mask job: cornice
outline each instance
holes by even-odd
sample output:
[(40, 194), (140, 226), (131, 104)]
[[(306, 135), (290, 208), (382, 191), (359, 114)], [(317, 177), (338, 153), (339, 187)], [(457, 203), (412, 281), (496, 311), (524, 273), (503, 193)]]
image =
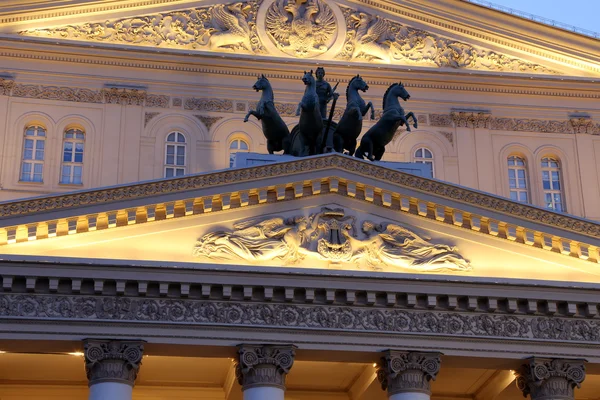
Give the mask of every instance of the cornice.
[[(10, 202), (0, 203), (0, 224), (5, 228), (0, 230), (0, 245), (98, 230), (200, 214), (220, 212), (230, 209), (291, 200), (302, 197), (332, 194), (351, 198), (381, 207), (436, 221), (532, 247), (595, 263), (600, 260), (598, 249), (600, 224), (568, 215), (561, 214), (450, 184), (418, 177), (343, 155), (336, 154), (304, 158), (292, 161), (149, 182)], [(268, 179), (286, 177), (286, 183), (273, 185)], [(348, 173), (365, 179), (337, 178)], [(171, 201), (161, 202), (160, 195), (169, 195)], [(236, 189), (218, 190), (219, 185)], [(412, 190), (416, 194), (409, 195), (402, 189)], [(127, 208), (119, 207), (120, 202), (128, 204)], [(315, 173), (313, 178), (305, 173)], [(103, 207), (91, 210), (87, 207)], [(172, 200), (175, 194), (180, 198)]]

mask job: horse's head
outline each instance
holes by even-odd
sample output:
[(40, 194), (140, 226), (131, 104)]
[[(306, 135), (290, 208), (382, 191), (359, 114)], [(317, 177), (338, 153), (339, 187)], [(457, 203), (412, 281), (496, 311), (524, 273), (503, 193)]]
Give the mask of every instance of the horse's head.
[(266, 75), (262, 74), (255, 83), (252, 88), (258, 92), (259, 91), (266, 89), (270, 84), (268, 80), (265, 76)]
[(306, 72), (305, 70), (304, 74), (302, 78), (303, 83), (308, 86), (313, 84), (315, 83), (315, 79), (313, 75), (313, 71), (311, 70), (310, 72)]
[(360, 75), (357, 75), (351, 79), (350, 85), (358, 90), (365, 92), (369, 89), (369, 88), (368, 84), (364, 81)]
[(400, 82), (394, 86), (392, 93), (396, 96), (402, 98), (406, 102), (409, 98), (410, 100), (410, 95), (404, 87), (402, 83)]

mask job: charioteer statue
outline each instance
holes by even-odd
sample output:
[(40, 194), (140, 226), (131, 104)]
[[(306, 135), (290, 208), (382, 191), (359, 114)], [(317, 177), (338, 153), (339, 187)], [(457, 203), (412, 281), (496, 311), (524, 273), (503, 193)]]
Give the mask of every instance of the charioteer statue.
[[(337, 85), (333, 88), (325, 79), (325, 69), (320, 67), (315, 71), (316, 79), (312, 71), (305, 71), (302, 80), (305, 86), (305, 92), (297, 108), (296, 115), (300, 117), (298, 123), (290, 132), (286, 124), (276, 110), (272, 88), (268, 80), (263, 74), (252, 88), (263, 93), (256, 110), (249, 110), (244, 122), (252, 115), (261, 120), (263, 132), (267, 141), (267, 147), (270, 154), (279, 151), (299, 157), (336, 151), (375, 161), (381, 160), (385, 151), (385, 146), (390, 143), (399, 127), (406, 126), (407, 131), (411, 131), (408, 120), (412, 119), (413, 126), (417, 129), (417, 120), (412, 112), (405, 113), (398, 99), (406, 101), (411, 97), (401, 83), (393, 83), (386, 91), (383, 98), (383, 110), (381, 118), (366, 132), (357, 149), (357, 140), (362, 130), (362, 119), (370, 109), (370, 120), (375, 118), (374, 106), (371, 102), (365, 103), (359, 92), (365, 92), (369, 88), (365, 81), (358, 74), (349, 81), (346, 91), (346, 108), (339, 122), (332, 121), (338, 96), (336, 91)], [(327, 104), (333, 99), (331, 110), (327, 116)]]

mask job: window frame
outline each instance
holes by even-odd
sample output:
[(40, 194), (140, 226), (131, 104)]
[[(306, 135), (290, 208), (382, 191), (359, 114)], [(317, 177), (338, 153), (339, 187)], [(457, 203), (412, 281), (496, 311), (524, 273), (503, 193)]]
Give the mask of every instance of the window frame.
[[(31, 123), (25, 126), (22, 137), (22, 147), (18, 181), (21, 183), (36, 184), (44, 184), (44, 168), (47, 149), (48, 130), (44, 125)], [(25, 157), (27, 141), (32, 141), (31, 152), (31, 158), (27, 158)], [(23, 179), (26, 165), (31, 166), (28, 173), (28, 179)], [(42, 154), (41, 159), (37, 159), (37, 152), (41, 150)], [(33, 128), (35, 134), (31, 135), (26, 134)], [(34, 176), (38, 174), (40, 175), (40, 179), (36, 180)], [(43, 143), (42, 148), (38, 148), (39, 143)], [(36, 167), (39, 166), (39, 173), (36, 173)], [(43, 131), (43, 135), (39, 135), (39, 131)]]
[[(233, 155), (239, 152), (245, 153), (249, 153), (250, 151), (250, 142), (247, 138), (238, 136), (229, 140), (227, 149), (229, 158), (229, 168), (233, 168)], [(240, 148), (239, 144), (243, 143), (241, 142), (245, 143), (247, 148), (245, 149)], [(236, 148), (231, 147), (234, 143), (238, 143), (238, 147)], [(232, 150), (236, 150), (233, 153)]]
[[(182, 132), (178, 130), (173, 130), (166, 135), (164, 144), (163, 165), (163, 178), (174, 178), (186, 175), (187, 171), (188, 154), (188, 147), (187, 145), (188, 141), (186, 135)], [(168, 161), (169, 151), (169, 146), (173, 146), (173, 163), (169, 164)], [(179, 165), (178, 160), (179, 155), (178, 151), (179, 148), (183, 148), (183, 163)], [(174, 140), (170, 142), (169, 138), (174, 134)], [(171, 176), (168, 176), (168, 170), (172, 170)], [(183, 137), (183, 142), (178, 141), (179, 137)]]
[[(550, 210), (565, 213), (567, 212), (566, 201), (564, 189), (564, 184), (562, 163), (560, 158), (552, 155), (545, 155), (540, 158), (540, 170), (542, 197), (543, 207)], [(544, 185), (545, 181), (544, 177), (545, 173), (548, 173), (549, 180), (548, 180), (550, 188), (546, 189)], [(547, 195), (551, 196), (550, 207), (548, 206)], [(556, 180), (552, 179), (553, 172), (556, 172), (557, 176)], [(556, 167), (550, 166), (551, 161), (556, 163)], [(556, 209), (556, 204), (561, 204), (561, 209)], [(558, 190), (553, 186), (556, 181), (558, 184)], [(556, 195), (558, 195), (560, 202), (556, 202)], [(544, 162), (548, 164), (547, 166), (543, 166)]]
[[(432, 167), (431, 168), (432, 177), (435, 178), (436, 175), (435, 170), (435, 159), (434, 152), (429, 148), (425, 146), (418, 146), (413, 150), (412, 155), (413, 163), (428, 164)], [(425, 152), (427, 152), (432, 156), (429, 158), (425, 156)], [(422, 156), (417, 156), (417, 151), (421, 151)]]
[[(508, 196), (511, 200), (526, 204), (530, 204), (532, 203), (530, 187), (530, 180), (528, 174), (528, 164), (526, 158), (517, 154), (511, 154), (506, 159), (506, 165), (508, 189)], [(524, 187), (519, 187), (519, 177), (518, 171), (523, 171), (523, 180), (526, 182)], [(523, 161), (523, 165), (513, 164), (511, 166), (511, 159), (519, 160)], [(524, 201), (520, 199), (520, 194), (525, 193), (526, 200)], [(511, 189), (511, 179), (515, 180), (515, 187)], [(517, 199), (512, 199), (512, 194), (513, 192), (517, 194)], [(511, 178), (511, 171), (515, 171), (515, 177)]]
[[(60, 154), (61, 160), (59, 174), (59, 185), (83, 185), (83, 172), (85, 157), (85, 151), (86, 133), (84, 129), (79, 127), (68, 127), (63, 132), (61, 152)], [(70, 161), (65, 161), (65, 156), (66, 150), (65, 146), (68, 142), (72, 144), (71, 153)], [(69, 168), (68, 180), (62, 179), (66, 176), (64, 173), (65, 168)], [(81, 144), (81, 152), (77, 151), (77, 144)], [(66, 136), (72, 131), (74, 136), (70, 138)], [(79, 152), (82, 161), (77, 161), (77, 156)], [(74, 174), (77, 168), (79, 168), (79, 175)], [(74, 181), (77, 176), (79, 177), (79, 181)], [(82, 137), (77, 137), (79, 133)]]

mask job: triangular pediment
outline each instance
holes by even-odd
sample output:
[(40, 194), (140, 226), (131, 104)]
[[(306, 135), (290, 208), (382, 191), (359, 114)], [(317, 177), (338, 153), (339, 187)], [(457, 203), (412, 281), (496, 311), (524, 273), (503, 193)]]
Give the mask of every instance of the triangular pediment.
[(88, 262), (166, 263), (198, 268), (233, 265), (253, 267), (358, 271), (373, 273), (417, 273), (455, 275), (460, 277), (505, 278), (597, 283), (600, 277), (597, 270), (600, 224), (551, 212), (442, 182), (418, 177), (340, 155), (326, 155), (280, 163), (76, 193), (0, 204), (3, 244), (0, 251), (9, 259), (35, 255), (44, 259), (84, 259)]
[[(60, 23), (60, 18), (42, 19), (30, 24), (16, 24), (9, 33), (16, 34), (23, 38), (83, 43), (101, 47), (124, 46), (128, 48), (177, 50), (195, 54), (246, 55), (282, 59), (301, 59), (330, 62), (345, 65), (349, 63), (391, 65), (440, 69), (554, 75), (570, 75), (576, 70), (585, 70), (593, 74), (599, 70), (597, 60), (576, 59), (566, 54), (559, 54), (546, 47), (543, 52), (535, 42), (524, 43), (522, 38), (513, 42), (508, 38), (500, 40), (489, 27), (485, 29), (463, 18), (460, 29), (455, 27), (447, 7), (430, 7), (417, 0), (406, 8), (400, 5), (386, 6), (378, 3), (313, 0), (302, 2), (283, 0), (261, 0), (207, 5), (203, 2), (182, 1), (177, 4), (149, 7), (141, 10), (133, 9), (125, 2), (119, 2), (122, 12), (116, 12), (114, 4), (110, 14), (98, 12)], [(473, 7), (452, 1), (452, 7)]]

